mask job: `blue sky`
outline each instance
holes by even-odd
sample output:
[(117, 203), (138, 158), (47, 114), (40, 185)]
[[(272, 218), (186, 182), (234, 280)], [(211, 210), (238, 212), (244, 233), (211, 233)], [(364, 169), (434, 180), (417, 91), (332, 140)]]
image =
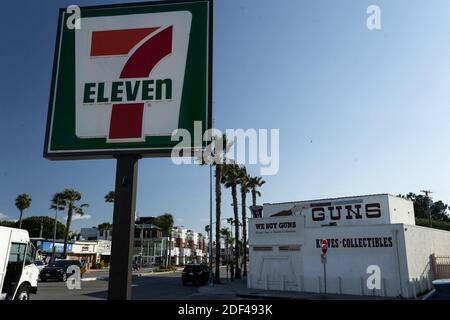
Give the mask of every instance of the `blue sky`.
[[(450, 2), (445, 0), (342, 1), (306, 0), (216, 0), (215, 17), (214, 94), (215, 126), (220, 129), (233, 128), (280, 128), (280, 168), (277, 175), (263, 177), (268, 182), (263, 188), (261, 202), (277, 202), (385, 192), (395, 194), (430, 189), (436, 192), (435, 197), (450, 203), (449, 139), (450, 133)], [(89, 217), (74, 222), (74, 227), (93, 226), (112, 219), (112, 206), (103, 202), (103, 196), (114, 187), (115, 160), (101, 160), (52, 162), (42, 158), (58, 9), (72, 4), (87, 5), (110, 3), (115, 1), (48, 1), (9, 1), (0, 12), (0, 73), (0, 147), (0, 214), (12, 219), (19, 218), (13, 202), (19, 193), (29, 193), (34, 201), (24, 216), (54, 214), (47, 209), (52, 194), (67, 187), (79, 190), (90, 207), (87, 211)], [(174, 166), (170, 159), (142, 159), (139, 164), (137, 211), (142, 216), (157, 215), (167, 211), (174, 214), (177, 224), (202, 231), (209, 218), (208, 168), (194, 166)], [(381, 7), (382, 30), (370, 32), (366, 27), (366, 9), (371, 3)], [(227, 189), (223, 203), (224, 218), (232, 215), (231, 200)], [(250, 172), (258, 175), (258, 166), (251, 166)]]

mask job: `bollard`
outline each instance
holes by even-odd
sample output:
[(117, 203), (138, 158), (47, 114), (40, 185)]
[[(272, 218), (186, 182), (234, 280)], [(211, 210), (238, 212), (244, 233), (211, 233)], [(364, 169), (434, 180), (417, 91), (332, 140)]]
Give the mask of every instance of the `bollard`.
[(342, 278), (340, 277), (338, 277), (338, 283), (339, 293), (342, 294)]
[(265, 281), (265, 290), (269, 290), (269, 274), (266, 274)]
[(382, 288), (383, 296), (387, 297), (386, 281), (386, 279), (384, 278), (382, 278)]
[(411, 283), (412, 287), (413, 298), (416, 298), (417, 296), (416, 287), (416, 283), (415, 279), (412, 279)]
[(322, 289), (321, 278), (322, 277), (318, 276), (318, 290), (319, 288), (318, 292), (321, 293), (322, 293)]
[(282, 286), (282, 291), (285, 291), (285, 275), (283, 275), (282, 278), (282, 284), (281, 282)]
[(360, 283), (361, 295), (364, 296), (364, 281), (363, 277), (360, 277)]

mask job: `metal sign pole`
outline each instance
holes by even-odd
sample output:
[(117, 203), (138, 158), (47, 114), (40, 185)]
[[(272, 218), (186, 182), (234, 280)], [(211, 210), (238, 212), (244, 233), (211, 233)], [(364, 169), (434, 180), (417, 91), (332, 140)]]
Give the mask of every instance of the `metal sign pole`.
[(111, 257), (109, 280), (108, 297), (109, 300), (131, 300), (132, 259), (134, 240), (136, 192), (138, 160), (141, 157), (137, 155), (121, 155), (116, 157), (117, 162), (113, 222)]
[(326, 260), (326, 254), (325, 256), (325, 260), (323, 264), (324, 268), (324, 292), (327, 293), (327, 283), (326, 268), (327, 261)]

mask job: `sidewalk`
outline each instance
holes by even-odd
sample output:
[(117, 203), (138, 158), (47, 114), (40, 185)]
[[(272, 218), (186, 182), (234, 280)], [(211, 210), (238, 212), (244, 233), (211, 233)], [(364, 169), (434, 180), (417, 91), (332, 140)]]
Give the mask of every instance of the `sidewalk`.
[[(87, 272), (83, 275), (82, 281), (86, 281), (105, 280), (109, 279), (109, 268), (105, 268), (105, 269), (98, 270), (96, 269), (92, 269)], [(151, 267), (147, 268), (142, 268), (142, 269), (138, 271), (134, 270), (132, 272), (132, 276), (148, 276), (164, 274), (178, 272), (184, 269), (182, 268), (184, 267), (177, 268), (177, 271), (157, 272), (153, 272), (154, 267)]]
[(205, 298), (228, 299), (234, 296), (234, 298), (249, 299), (285, 300), (389, 300), (395, 298), (388, 298), (376, 296), (345, 295), (335, 294), (313, 293), (290, 291), (263, 290), (261, 289), (247, 289), (247, 279), (245, 278), (236, 280), (232, 282), (222, 278), (222, 283), (213, 287), (208, 286), (200, 287), (197, 294), (193, 295), (193, 298)]

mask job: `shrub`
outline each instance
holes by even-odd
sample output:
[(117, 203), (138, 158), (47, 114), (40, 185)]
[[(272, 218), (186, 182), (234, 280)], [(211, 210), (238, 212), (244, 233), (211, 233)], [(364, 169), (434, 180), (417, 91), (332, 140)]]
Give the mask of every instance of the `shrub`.
[[(450, 231), (450, 222), (443, 221), (439, 220), (432, 220), (432, 228), (439, 229), (443, 230)], [(420, 226), (429, 227), (429, 220), (424, 218), (416, 218), (416, 225)]]
[(178, 268), (172, 267), (170, 266), (166, 268), (162, 266), (157, 267), (159, 268), (153, 269), (153, 272), (163, 272), (176, 271), (177, 269)]

